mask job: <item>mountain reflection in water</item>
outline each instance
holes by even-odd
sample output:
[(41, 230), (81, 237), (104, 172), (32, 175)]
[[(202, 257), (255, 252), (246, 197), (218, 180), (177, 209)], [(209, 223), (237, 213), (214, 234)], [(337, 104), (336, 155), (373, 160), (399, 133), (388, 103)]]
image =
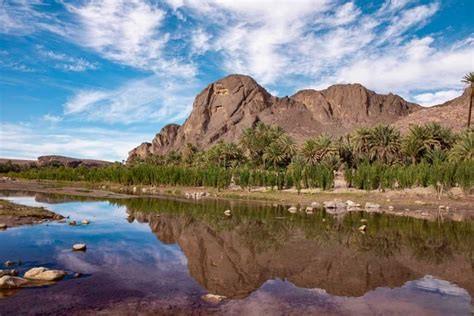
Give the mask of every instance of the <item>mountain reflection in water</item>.
[[(61, 196), (36, 194), (36, 201), (48, 204), (50, 208), (66, 216), (91, 216), (92, 226), (74, 228), (56, 224), (17, 228), (0, 235), (0, 260), (8, 260), (7, 255), (30, 251), (32, 256), (36, 254), (35, 264), (47, 255), (51, 266), (85, 273), (90, 276), (77, 280), (67, 280), (46, 288), (20, 291), (13, 296), (0, 300), (0, 313), (26, 308), (25, 301), (42, 292), (52, 299), (38, 310), (44, 312), (59, 311), (47, 305), (58, 304), (58, 298), (75, 297), (69, 310), (73, 312), (100, 309), (111, 312), (143, 311), (150, 312), (174, 305), (167, 313), (178, 313), (193, 310), (229, 314), (296, 313), (357, 314), (389, 313), (424, 314), (469, 314), (474, 285), (474, 224), (470, 222), (430, 222), (409, 218), (359, 212), (335, 217), (321, 210), (312, 215), (287, 213), (286, 207), (223, 201), (205, 201), (195, 202), (140, 198), (99, 202)], [(82, 256), (61, 250), (63, 240), (86, 240), (91, 249)], [(230, 299), (216, 307), (202, 302), (199, 297), (207, 292), (226, 296)], [(366, 220), (367, 233), (360, 233), (361, 218)], [(148, 225), (158, 240), (149, 239)], [(232, 209), (232, 217), (226, 217), (223, 213), (227, 209)], [(47, 251), (47, 242), (54, 245)]]

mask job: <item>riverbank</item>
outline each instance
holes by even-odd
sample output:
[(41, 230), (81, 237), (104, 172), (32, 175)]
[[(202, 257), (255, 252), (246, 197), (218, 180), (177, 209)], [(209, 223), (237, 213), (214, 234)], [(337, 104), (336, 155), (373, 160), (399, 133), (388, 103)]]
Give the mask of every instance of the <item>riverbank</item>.
[(40, 180), (20, 180), (12, 179), (0, 182), (0, 190), (17, 191), (25, 191), (69, 195), (102, 199), (118, 199), (142, 197), (171, 197), (181, 199), (212, 199), (243, 200), (259, 203), (293, 205), (303, 208), (315, 202), (321, 204), (328, 201), (340, 201), (345, 202), (349, 200), (360, 205), (360, 209), (365, 209), (366, 203), (379, 204), (379, 208), (369, 210), (397, 215), (433, 220), (441, 218), (459, 221), (474, 219), (474, 194), (464, 194), (460, 189), (455, 188), (443, 194), (439, 198), (435, 190), (431, 188), (417, 188), (400, 190), (370, 191), (342, 188), (328, 191), (314, 190), (302, 190), (300, 194), (293, 189), (279, 191), (260, 187), (246, 190), (236, 187), (220, 190), (204, 187), (177, 187), (125, 186), (113, 183), (101, 184), (94, 184), (86, 182), (63, 182)]
[(33, 207), (29, 206), (21, 205), (4, 200), (0, 199), (0, 230), (6, 229), (10, 227), (14, 227), (24, 225), (29, 225), (41, 223), (45, 221), (56, 220), (63, 219), (63, 216), (50, 211), (42, 207)]

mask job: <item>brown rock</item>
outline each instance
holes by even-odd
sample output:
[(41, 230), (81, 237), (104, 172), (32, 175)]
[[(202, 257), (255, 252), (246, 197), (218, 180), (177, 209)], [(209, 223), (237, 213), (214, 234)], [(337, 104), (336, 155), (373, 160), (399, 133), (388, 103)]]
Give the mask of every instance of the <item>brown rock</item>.
[(155, 137), (151, 143), (144, 143), (130, 151), (128, 161), (138, 158), (144, 159), (152, 155), (165, 154), (173, 150), (179, 150), (185, 145), (189, 143), (201, 149), (206, 149), (219, 141), (234, 142), (238, 140), (246, 128), (252, 127), (258, 122), (280, 126), (300, 143), (305, 139), (328, 131), (336, 136), (361, 126), (370, 126), (380, 123), (391, 123), (419, 109), (418, 105), (408, 102), (394, 94), (380, 95), (358, 84), (335, 85), (323, 90), (302, 90), (290, 97), (279, 98), (271, 95), (249, 76), (239, 75), (230, 75), (207, 86), (195, 99), (191, 114), (182, 126), (173, 124), (165, 126)]

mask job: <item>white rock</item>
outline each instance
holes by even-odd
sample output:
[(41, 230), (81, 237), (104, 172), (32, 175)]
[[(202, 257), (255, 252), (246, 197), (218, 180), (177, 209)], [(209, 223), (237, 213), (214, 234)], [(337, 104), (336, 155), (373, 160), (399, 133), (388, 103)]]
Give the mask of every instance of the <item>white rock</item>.
[(80, 243), (78, 244), (74, 244), (72, 248), (73, 248), (74, 251), (85, 251), (87, 247), (86, 244)]
[(0, 230), (6, 229), (7, 227), (7, 225), (3, 223), (0, 223)]
[(288, 209), (288, 212), (293, 213), (297, 213), (298, 209), (296, 208), (298, 207), (292, 206)]
[(313, 214), (313, 207), (306, 207), (305, 211), (307, 215), (308, 214)]
[(26, 279), (44, 281), (55, 281), (60, 280), (66, 276), (66, 272), (65, 272), (61, 270), (51, 270), (44, 267), (38, 267), (30, 269), (26, 273), (25, 271), (24, 278)]
[(340, 201), (335, 200), (333, 201), (325, 201), (323, 204), (325, 208), (332, 209), (345, 209), (347, 204)]
[(394, 209), (394, 207), (392, 206), (388, 206), (388, 209), (391, 211), (395, 210)]
[(367, 225), (362, 225), (358, 228), (360, 231), (364, 231), (365, 232), (367, 228)]
[(0, 289), (11, 289), (18, 288), (27, 284), (29, 282), (28, 281), (20, 277), (6, 275), (0, 278)]
[(84, 221), (83, 219), (81, 223), (84, 225), (86, 225), (90, 224), (90, 221), (86, 219)]
[(209, 303), (216, 304), (220, 303), (221, 302), (227, 298), (224, 296), (213, 294), (206, 294), (201, 297), (202, 299), (203, 300)]
[(353, 208), (356, 207), (360, 207), (360, 204), (357, 203), (350, 200), (347, 200), (346, 203), (347, 207)]
[(229, 216), (231, 216), (231, 210), (225, 210), (224, 213), (224, 215)]

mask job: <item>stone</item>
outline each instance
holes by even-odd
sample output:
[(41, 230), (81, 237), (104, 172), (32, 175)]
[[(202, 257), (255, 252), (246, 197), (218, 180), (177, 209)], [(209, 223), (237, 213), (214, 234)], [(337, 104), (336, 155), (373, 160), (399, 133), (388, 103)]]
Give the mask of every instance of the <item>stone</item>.
[(297, 207), (293, 206), (292, 205), (289, 209), (288, 207), (288, 212), (292, 213), (294, 213), (292, 214), (297, 213), (298, 210)]
[(345, 209), (347, 204), (340, 201), (334, 200), (332, 201), (327, 201), (323, 203), (323, 206), (328, 209)]
[(87, 247), (86, 244), (82, 243), (77, 243), (79, 244), (74, 244), (72, 248), (74, 252), (75, 251), (86, 251)]
[(209, 303), (213, 304), (217, 304), (221, 302), (227, 298), (224, 296), (213, 294), (206, 294), (201, 297), (202, 299), (203, 300)]
[(29, 282), (21, 277), (6, 275), (1, 277), (0, 278), (0, 289), (14, 289), (19, 288), (26, 285)]
[(74, 221), (70, 221), (69, 224), (69, 225), (74, 226), (78, 225), (77, 224), (77, 222), (73, 220)]
[(82, 277), (82, 273), (77, 272), (73, 274), (73, 278), (78, 278)]
[(394, 207), (392, 206), (388, 206), (389, 211), (393, 211), (394, 209)]
[(81, 223), (84, 225), (89, 225), (90, 223), (90, 221), (86, 219), (84, 221), (83, 219)]
[(4, 230), (7, 229), (8, 226), (6, 224), (2, 223), (0, 223), (0, 230)]
[(320, 208), (321, 206), (322, 205), (318, 202), (315, 201), (311, 203), (311, 207), (314, 209), (315, 208)]
[(306, 207), (305, 211), (307, 215), (308, 214), (313, 214), (313, 207)]
[(365, 205), (365, 209), (369, 209), (376, 210), (380, 208), (380, 205), (375, 203), (367, 202)]
[(51, 270), (47, 268), (43, 267), (35, 267), (25, 272), (24, 277), (25, 279), (41, 281), (55, 281), (63, 279), (66, 275), (67, 274), (65, 271), (59, 270)]
[(358, 229), (360, 231), (365, 232), (367, 228), (367, 225), (363, 224), (365, 225), (361, 225)]
[(14, 266), (16, 263), (12, 261), (8, 260), (5, 262), (4, 261), (4, 266), (9, 267)]
[(14, 269), (3, 269), (5, 270), (0, 269), (0, 277), (7, 276), (16, 276), (18, 275), (18, 271)]
[(367, 223), (367, 219), (363, 219), (365, 218), (361, 219), (360, 218), (360, 222), (365, 223)]
[(229, 216), (231, 216), (231, 210), (225, 210), (224, 213), (224, 215)]

